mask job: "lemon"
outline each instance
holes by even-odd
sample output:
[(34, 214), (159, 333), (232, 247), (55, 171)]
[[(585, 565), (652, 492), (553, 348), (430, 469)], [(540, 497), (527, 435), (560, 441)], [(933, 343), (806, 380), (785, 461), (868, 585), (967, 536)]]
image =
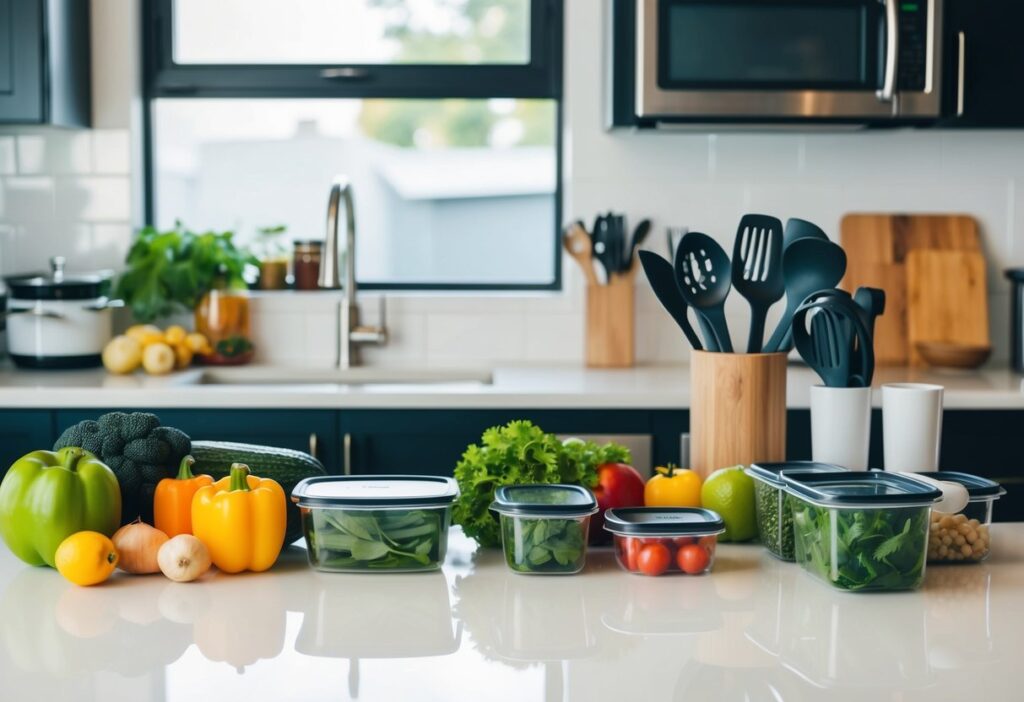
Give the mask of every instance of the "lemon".
[(746, 474), (743, 465), (720, 469), (714, 472), (705, 480), (701, 489), (701, 496), (703, 507), (717, 512), (725, 521), (726, 531), (718, 538), (723, 541), (746, 541), (754, 538), (757, 534), (754, 485), (753, 479)]
[(81, 531), (67, 537), (59, 546), (54, 556), (56, 568), (60, 574), (73, 583), (82, 586), (89, 586), (101, 583), (108, 579), (116, 567), (119, 559), (118, 554), (110, 538), (101, 533), (90, 531)]

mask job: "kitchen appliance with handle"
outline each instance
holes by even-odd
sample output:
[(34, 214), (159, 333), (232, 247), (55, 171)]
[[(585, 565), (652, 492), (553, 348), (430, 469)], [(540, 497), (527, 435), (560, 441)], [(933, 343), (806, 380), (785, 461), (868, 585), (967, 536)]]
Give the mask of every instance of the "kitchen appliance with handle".
[(957, 46), (944, 38), (945, 0), (641, 0), (613, 0), (611, 125), (651, 127), (721, 122), (770, 124), (812, 121), (855, 124), (931, 122), (943, 115), (944, 70), (950, 70), (944, 57)]

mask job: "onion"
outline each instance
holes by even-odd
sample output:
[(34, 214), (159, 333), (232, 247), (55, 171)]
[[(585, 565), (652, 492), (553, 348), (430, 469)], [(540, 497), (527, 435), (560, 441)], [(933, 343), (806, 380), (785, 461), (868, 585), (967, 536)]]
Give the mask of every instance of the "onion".
[(157, 559), (158, 550), (169, 540), (165, 533), (143, 522), (137, 520), (122, 527), (113, 535), (112, 540), (120, 558), (118, 565), (120, 569), (133, 574), (149, 574), (159, 572), (160, 568)]
[(159, 549), (158, 558), (160, 570), (170, 579), (177, 582), (189, 582), (195, 580), (208, 571), (211, 565), (211, 558), (208, 550), (204, 543), (194, 536), (187, 534), (180, 534), (169, 540)]

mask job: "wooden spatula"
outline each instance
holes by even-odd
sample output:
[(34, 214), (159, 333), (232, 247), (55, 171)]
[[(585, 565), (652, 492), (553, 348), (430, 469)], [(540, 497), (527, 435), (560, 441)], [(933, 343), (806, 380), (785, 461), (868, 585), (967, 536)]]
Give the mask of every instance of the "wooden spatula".
[(581, 222), (577, 220), (566, 227), (563, 233), (563, 246), (570, 256), (575, 259), (582, 269), (588, 286), (598, 286), (599, 282), (593, 264), (592, 249), (593, 245), (592, 241)]

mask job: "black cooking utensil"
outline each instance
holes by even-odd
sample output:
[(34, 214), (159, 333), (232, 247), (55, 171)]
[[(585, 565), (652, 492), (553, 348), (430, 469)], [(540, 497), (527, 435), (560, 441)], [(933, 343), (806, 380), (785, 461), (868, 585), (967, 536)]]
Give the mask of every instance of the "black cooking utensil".
[(733, 348), (724, 312), (724, 303), (731, 288), (731, 268), (728, 256), (719, 244), (708, 235), (698, 232), (690, 232), (681, 240), (674, 263), (677, 284), (686, 303), (696, 311), (699, 321), (703, 320), (702, 328), (705, 333), (705, 345), (712, 351), (712, 339), (720, 352), (732, 353)]
[(648, 219), (644, 219), (637, 225), (632, 234), (629, 246), (627, 258), (625, 264), (625, 270), (631, 269), (636, 255), (640, 245), (646, 240), (651, 228), (651, 221)]
[(625, 217), (624, 215), (615, 215), (613, 218), (613, 231), (614, 249), (616, 256), (616, 272), (623, 272), (627, 269), (626, 254), (627, 239)]
[(788, 351), (792, 346), (791, 325), (795, 311), (811, 293), (836, 286), (845, 274), (847, 261), (845, 252), (840, 246), (827, 240), (812, 238), (802, 238), (794, 241), (783, 251), (783, 270), (787, 303), (786, 309), (773, 335), (764, 347), (764, 352)]
[[(859, 287), (852, 298), (864, 314), (865, 322), (873, 347), (876, 318), (884, 314), (886, 306), (886, 293), (882, 289), (866, 287)], [(871, 383), (874, 370), (870, 371), (855, 366), (854, 370), (865, 377), (867, 385)]]
[(749, 303), (751, 310), (751, 320), (747, 348), (747, 353), (759, 353), (762, 347), (765, 321), (769, 308), (783, 296), (785, 289), (782, 267), (783, 238), (782, 225), (777, 218), (765, 215), (749, 214), (742, 217), (737, 231), (732, 260), (732, 285)]
[(795, 344), (800, 355), (828, 387), (863, 387), (870, 384), (874, 366), (873, 344), (859, 308), (849, 297), (837, 296), (826, 296), (803, 303), (794, 314), (792, 326)]
[(687, 306), (676, 284), (675, 275), (672, 264), (666, 259), (651, 251), (641, 250), (639, 254), (639, 260), (646, 276), (658, 300), (673, 318), (682, 330), (694, 350), (702, 350), (703, 346), (687, 316)]
[(806, 220), (795, 218), (789, 218), (785, 225), (783, 239), (783, 249), (787, 248), (793, 241), (804, 238), (815, 238), (823, 240), (828, 240), (827, 234), (819, 227), (815, 224)]
[(605, 272), (605, 283), (610, 282), (612, 274), (616, 272), (617, 258), (614, 247), (614, 236), (612, 232), (614, 225), (610, 216), (601, 216), (596, 220), (593, 235), (594, 246), (593, 250), (594, 256), (600, 263)]

